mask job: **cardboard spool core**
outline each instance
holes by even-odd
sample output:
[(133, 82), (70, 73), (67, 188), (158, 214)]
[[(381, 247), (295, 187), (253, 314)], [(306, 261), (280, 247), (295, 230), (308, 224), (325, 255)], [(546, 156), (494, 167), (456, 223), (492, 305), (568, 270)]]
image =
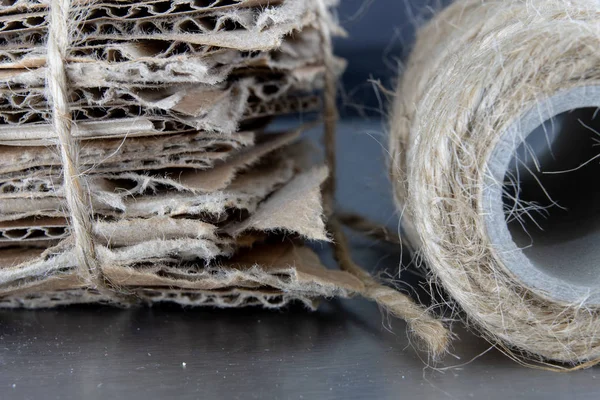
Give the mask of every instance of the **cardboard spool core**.
[(600, 305), (600, 87), (576, 88), (551, 98), (528, 113), (506, 131), (492, 152), (488, 162), (491, 174), (484, 189), (484, 209), (487, 231), (494, 250), (505, 266), (526, 286), (545, 296), (561, 302)]

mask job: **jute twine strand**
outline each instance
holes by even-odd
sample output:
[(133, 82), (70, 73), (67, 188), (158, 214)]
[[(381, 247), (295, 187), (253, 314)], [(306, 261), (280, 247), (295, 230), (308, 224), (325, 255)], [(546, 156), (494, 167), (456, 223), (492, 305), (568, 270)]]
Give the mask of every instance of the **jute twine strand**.
[(72, 128), (73, 124), (69, 102), (69, 84), (65, 66), (67, 54), (70, 42), (70, 32), (69, 28), (71, 0), (52, 0), (49, 12), (50, 21), (47, 45), (47, 83), (48, 99), (51, 105), (53, 130), (58, 138), (63, 170), (63, 182), (65, 197), (70, 217), (70, 221), (78, 264), (79, 274), (88, 284), (106, 297), (118, 303), (123, 304), (124, 297), (116, 293), (116, 289), (106, 277), (103, 272), (96, 251), (93, 234), (93, 227), (91, 209), (91, 199), (86, 190), (83, 178), (78, 165), (79, 142), (72, 134)]
[(337, 82), (335, 70), (335, 59), (333, 53), (333, 49), (331, 29), (331, 23), (329, 19), (329, 15), (324, 0), (316, 0), (316, 4), (318, 16), (319, 30), (321, 37), (321, 49), (324, 60), (325, 68), (324, 110), (323, 114), (324, 130), (324, 137), (325, 159), (330, 173), (326, 181), (323, 186), (323, 194), (325, 213), (329, 216), (333, 214), (335, 205), (336, 181), (337, 172), (336, 151), (336, 136), (338, 116), (338, 112), (336, 103), (337, 91)]
[(337, 215), (341, 224), (376, 241), (406, 246), (407, 244), (402, 239), (399, 234), (391, 231), (384, 225), (371, 221), (360, 215), (353, 213), (338, 213)]
[(331, 37), (329, 16), (324, 0), (316, 0), (324, 61), (326, 69), (324, 101), (324, 144), (326, 156), (326, 162), (330, 171), (330, 175), (323, 188), (324, 205), (328, 218), (328, 228), (333, 237), (333, 245), (334, 255), (341, 269), (357, 277), (364, 284), (364, 289), (359, 294), (366, 298), (376, 302), (382, 308), (393, 315), (406, 321), (411, 332), (426, 345), (430, 355), (435, 358), (447, 351), (450, 334), (444, 325), (427, 311), (417, 304), (407, 295), (380, 283), (361, 267), (353, 261), (348, 243), (339, 216), (334, 213), (337, 170), (336, 165), (336, 137), (338, 114), (336, 101), (337, 93), (337, 80), (335, 70), (335, 62)]

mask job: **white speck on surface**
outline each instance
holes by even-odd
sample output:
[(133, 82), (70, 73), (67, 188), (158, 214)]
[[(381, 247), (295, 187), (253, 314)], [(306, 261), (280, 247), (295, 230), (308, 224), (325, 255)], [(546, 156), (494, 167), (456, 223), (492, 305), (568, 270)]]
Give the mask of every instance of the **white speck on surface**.
[(13, 389), (16, 388), (16, 383), (13, 383), (12, 386)]
[(187, 364), (186, 362), (182, 362), (182, 367), (185, 368), (186, 368)]

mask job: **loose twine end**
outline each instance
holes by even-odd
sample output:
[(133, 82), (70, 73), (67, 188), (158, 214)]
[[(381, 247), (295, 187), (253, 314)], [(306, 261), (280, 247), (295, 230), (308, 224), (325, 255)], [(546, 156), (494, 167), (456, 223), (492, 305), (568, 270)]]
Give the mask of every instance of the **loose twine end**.
[(451, 334), (441, 321), (432, 316), (428, 311), (418, 304), (409, 296), (381, 283), (353, 261), (348, 243), (338, 216), (334, 215), (329, 219), (328, 226), (334, 240), (333, 248), (335, 257), (341, 269), (350, 273), (360, 279), (365, 288), (359, 294), (368, 299), (374, 301), (386, 311), (398, 318), (404, 319), (407, 323), (410, 332), (427, 347), (429, 354), (435, 359), (446, 353), (450, 343)]
[[(330, 176), (323, 186), (324, 207), (329, 218), (328, 223), (328, 229), (333, 237), (333, 248), (335, 257), (341, 269), (357, 277), (364, 284), (364, 289), (359, 294), (368, 299), (374, 301), (381, 307), (396, 317), (404, 319), (413, 335), (426, 345), (430, 355), (435, 358), (440, 356), (447, 351), (450, 340), (450, 333), (443, 323), (435, 318), (426, 310), (414, 302), (409, 296), (382, 284), (354, 262), (351, 256), (349, 246), (342, 228), (339, 215), (334, 214), (335, 205), (336, 177), (336, 137), (338, 114), (336, 101), (337, 91), (337, 78), (335, 72), (335, 62), (330, 31), (330, 21), (326, 6), (323, 0), (316, 0), (316, 8), (319, 18), (322, 52), (326, 69), (324, 99), (324, 144), (327, 164), (330, 171)], [(374, 228), (371, 226), (363, 228)]]

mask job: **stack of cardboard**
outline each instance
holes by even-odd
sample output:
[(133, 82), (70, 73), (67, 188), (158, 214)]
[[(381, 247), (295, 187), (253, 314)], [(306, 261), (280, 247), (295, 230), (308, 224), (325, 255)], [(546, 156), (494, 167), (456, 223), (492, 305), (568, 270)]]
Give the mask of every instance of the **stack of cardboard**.
[[(73, 33), (66, 66), (73, 122), (72, 135), (79, 140), (79, 166), (90, 202), (97, 257), (106, 277), (117, 287), (145, 302), (170, 301), (193, 305), (280, 307), (295, 299), (310, 305), (321, 296), (348, 295), (360, 289), (360, 282), (347, 273), (325, 269), (303, 240), (328, 241), (323, 221), (320, 188), (327, 175), (327, 168), (311, 165), (305, 146), (297, 141), (303, 127), (290, 132), (267, 132), (270, 120), (281, 115), (319, 111), (325, 72), (316, 1), (303, 0), (96, 0), (72, 0)], [(46, 90), (46, 45), (50, 4), (43, 0), (15, 0), (0, 4), (0, 307), (43, 307), (65, 304), (109, 301), (110, 297), (81, 277), (64, 196), (61, 160)], [(319, 0), (332, 8), (336, 0)]]

